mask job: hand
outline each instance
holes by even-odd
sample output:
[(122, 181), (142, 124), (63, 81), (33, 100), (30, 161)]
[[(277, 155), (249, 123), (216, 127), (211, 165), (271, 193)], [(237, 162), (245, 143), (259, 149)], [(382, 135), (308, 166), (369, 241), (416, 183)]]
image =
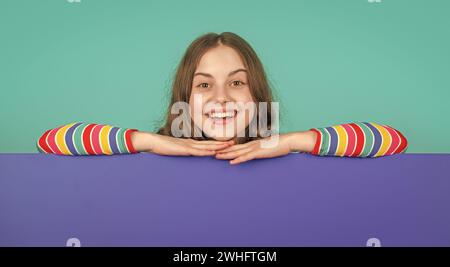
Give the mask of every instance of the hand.
[(138, 152), (150, 152), (162, 155), (187, 156), (214, 156), (217, 150), (224, 149), (234, 144), (234, 140), (228, 141), (199, 141), (192, 139), (178, 138), (167, 136), (146, 132), (133, 132), (131, 137), (133, 145)]
[(273, 146), (266, 148), (262, 146), (262, 142), (267, 142), (271, 137), (253, 141), (243, 144), (234, 145), (224, 149), (217, 151), (216, 156), (217, 159), (223, 159), (230, 160), (230, 164), (237, 164), (254, 159), (261, 158), (269, 158), (282, 156), (294, 151), (305, 152), (311, 152), (314, 146), (316, 139), (315, 133), (311, 131), (304, 132), (297, 132), (279, 135), (279, 141)]

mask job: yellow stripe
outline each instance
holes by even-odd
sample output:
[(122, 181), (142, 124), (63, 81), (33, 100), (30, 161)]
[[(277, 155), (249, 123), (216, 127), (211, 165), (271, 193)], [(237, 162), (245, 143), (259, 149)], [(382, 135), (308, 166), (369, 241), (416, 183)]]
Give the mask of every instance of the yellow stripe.
[(102, 127), (102, 128), (99, 135), (100, 135), (100, 144), (104, 154), (110, 155), (113, 154), (111, 149), (110, 146), (108, 137), (110, 131), (113, 127), (109, 125), (106, 125)]
[(388, 131), (382, 126), (380, 125), (375, 123), (371, 123), (372, 125), (378, 129), (381, 134), (382, 138), (382, 142), (379, 151), (373, 156), (376, 157), (385, 155), (391, 144), (392, 140), (392, 138)]
[(345, 152), (347, 145), (347, 134), (344, 127), (340, 125), (333, 126), (336, 131), (338, 136), (338, 144), (337, 149), (335, 155), (339, 156), (343, 156), (345, 153)]
[(55, 136), (56, 144), (57, 142), (58, 147), (64, 155), (72, 155), (72, 154), (69, 150), (65, 141), (65, 137), (66, 133), (70, 127), (74, 125), (76, 123), (72, 123), (64, 126), (58, 130)]

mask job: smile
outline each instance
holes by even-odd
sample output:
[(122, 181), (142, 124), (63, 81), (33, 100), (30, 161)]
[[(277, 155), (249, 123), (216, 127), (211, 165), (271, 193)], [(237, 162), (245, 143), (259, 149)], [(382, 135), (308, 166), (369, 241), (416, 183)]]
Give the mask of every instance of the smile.
[(212, 120), (214, 124), (226, 124), (233, 120), (237, 115), (237, 110), (232, 110), (234, 111), (219, 112), (215, 112), (215, 111), (208, 113), (205, 114), (208, 118)]

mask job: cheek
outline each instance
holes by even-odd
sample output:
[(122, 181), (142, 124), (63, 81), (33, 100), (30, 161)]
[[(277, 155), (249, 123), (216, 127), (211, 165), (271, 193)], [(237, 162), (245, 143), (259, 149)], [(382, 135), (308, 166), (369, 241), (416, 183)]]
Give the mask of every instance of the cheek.
[(240, 90), (234, 91), (232, 96), (235, 101), (238, 102), (242, 102), (246, 103), (249, 102), (253, 102), (253, 98), (250, 90), (247, 86), (247, 88), (242, 88), (242, 90)]
[(258, 104), (258, 103), (255, 102), (251, 93), (249, 89), (247, 87), (247, 89), (240, 92), (239, 98), (238, 102), (239, 101), (246, 104), (252, 103), (256, 106), (253, 107), (256, 109), (250, 109), (249, 107), (250, 105), (247, 106), (245, 119), (246, 121), (246, 125), (247, 125), (249, 120), (251, 120), (254, 115), (255, 115)]
[(192, 120), (196, 125), (201, 127), (202, 122), (203, 118), (203, 110), (204, 104), (203, 100), (196, 97), (191, 97), (189, 101), (189, 108), (190, 116)]

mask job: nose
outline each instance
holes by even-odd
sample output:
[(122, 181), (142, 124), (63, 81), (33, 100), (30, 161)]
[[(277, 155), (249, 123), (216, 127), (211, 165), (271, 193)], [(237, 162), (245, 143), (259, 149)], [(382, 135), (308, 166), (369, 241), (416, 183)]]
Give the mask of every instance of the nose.
[(220, 103), (225, 103), (231, 100), (225, 87), (226, 86), (217, 86), (215, 92), (214, 90), (214, 95), (213, 97), (215, 101), (215, 102)]

